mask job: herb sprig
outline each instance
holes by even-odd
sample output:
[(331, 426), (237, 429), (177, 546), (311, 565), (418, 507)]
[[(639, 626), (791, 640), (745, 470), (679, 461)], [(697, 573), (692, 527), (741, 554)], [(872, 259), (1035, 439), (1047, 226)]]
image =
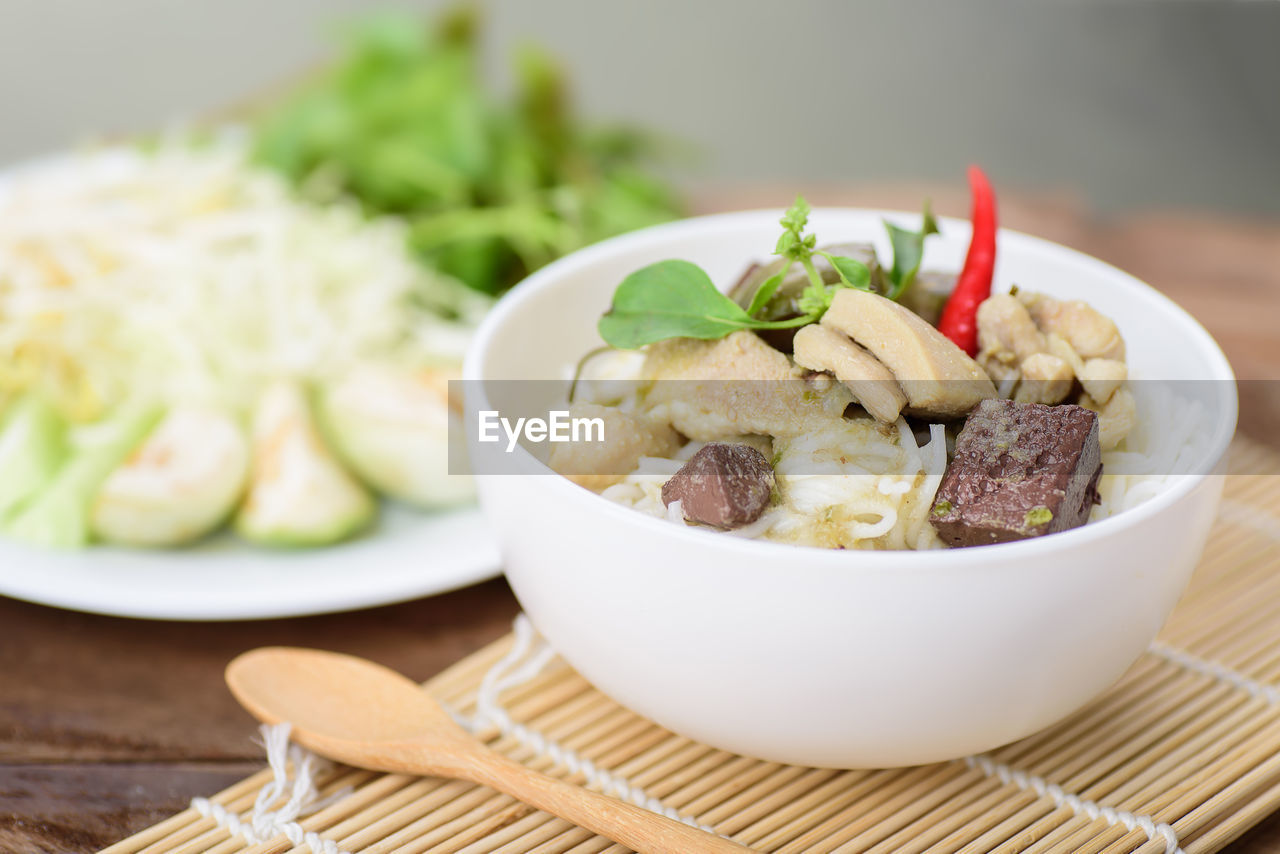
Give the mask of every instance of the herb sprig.
[(885, 295), (892, 300), (899, 300), (913, 284), (921, 264), (925, 239), (930, 235), (939, 233), (938, 225), (931, 211), (929, 203), (926, 199), (923, 210), (921, 230), (913, 232), (885, 221), (885, 225), (893, 250), (893, 268), (888, 272), (889, 286)]
[[(627, 276), (614, 293), (611, 309), (599, 320), (598, 329), (605, 341), (617, 349), (635, 349), (667, 338), (684, 337), (715, 340), (740, 329), (759, 330), (794, 328), (816, 322), (830, 306), (836, 292), (843, 287), (870, 290), (870, 269), (859, 260), (816, 250), (816, 236), (805, 233), (811, 208), (800, 196), (780, 221), (783, 229), (774, 250), (783, 260), (783, 268), (760, 284), (746, 309), (718, 290), (705, 270), (686, 260), (668, 260), (649, 265)], [(809, 281), (799, 299), (800, 316), (772, 321), (760, 319), (759, 314), (784, 281), (792, 265), (800, 263)], [(825, 259), (837, 274), (837, 282), (827, 284), (813, 263), (816, 256)]]

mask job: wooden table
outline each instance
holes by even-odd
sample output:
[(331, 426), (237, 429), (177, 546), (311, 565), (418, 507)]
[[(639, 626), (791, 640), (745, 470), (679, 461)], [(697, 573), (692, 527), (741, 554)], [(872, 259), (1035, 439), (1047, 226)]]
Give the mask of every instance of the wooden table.
[[(384, 662), (416, 679), (425, 679), (505, 632), (519, 607), (506, 584), (498, 580), (435, 598), (356, 613), (295, 619), (222, 624), (146, 622), (70, 613), (0, 598), (0, 853), (91, 852), (182, 809), (193, 795), (212, 793), (262, 766), (261, 751), (251, 740), (255, 724), (226, 693), (220, 676), (225, 662), (242, 650), (266, 644), (308, 645), (343, 650)], [(1200, 318), (1223, 345), (1242, 380), (1242, 431), (1280, 447), (1280, 383), (1280, 344), (1280, 225), (1175, 213), (1131, 216), (1109, 221), (1090, 214), (1068, 196), (1005, 199), (1002, 212), (1005, 224), (1090, 252), (1158, 286)], [(927, 192), (940, 212), (965, 215), (965, 200), (958, 188), (901, 187), (852, 191), (802, 187), (813, 203), (869, 205), (913, 209)], [(795, 187), (768, 192), (706, 194), (706, 209), (772, 206), (789, 201)], [(1280, 819), (1277, 815), (1231, 847), (1236, 854), (1280, 851)]]

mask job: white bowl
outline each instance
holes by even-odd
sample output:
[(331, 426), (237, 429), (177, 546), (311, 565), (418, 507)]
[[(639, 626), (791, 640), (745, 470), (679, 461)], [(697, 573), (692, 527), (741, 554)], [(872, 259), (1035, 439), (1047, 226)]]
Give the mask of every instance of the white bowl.
[[(1221, 477), (1191, 474), (1139, 507), (1075, 530), (1025, 542), (946, 551), (833, 551), (748, 540), (670, 523), (613, 503), (556, 476), (519, 448), (510, 474), (478, 476), (480, 502), (500, 542), (507, 576), (525, 610), (553, 647), (602, 692), (679, 734), (737, 753), (787, 763), (841, 768), (901, 766), (950, 759), (1006, 744), (1059, 720), (1107, 688), (1139, 657), (1169, 615), (1201, 554), (1221, 495)], [(558, 379), (587, 350), (600, 344), (595, 325), (621, 278), (643, 265), (670, 257), (700, 263), (721, 286), (731, 283), (749, 259), (768, 257), (777, 238), (779, 210), (711, 216), (664, 225), (601, 243), (551, 264), (521, 283), (486, 317), (464, 369), (470, 411), (493, 408), (479, 380)], [(1135, 377), (1213, 381), (1194, 386), (1208, 397), (1212, 459), (1220, 462), (1235, 428), (1236, 398), (1231, 368), (1213, 339), (1189, 315), (1150, 287), (1107, 264), (1043, 240), (1002, 230), (996, 288), (1013, 283), (1055, 295), (1084, 299), (1116, 320), (1125, 338)], [(873, 240), (886, 256), (882, 216), (917, 225), (918, 215), (829, 208), (815, 212), (810, 222), (820, 241)], [(947, 220), (929, 248), (925, 266), (958, 270), (970, 235), (967, 222)]]

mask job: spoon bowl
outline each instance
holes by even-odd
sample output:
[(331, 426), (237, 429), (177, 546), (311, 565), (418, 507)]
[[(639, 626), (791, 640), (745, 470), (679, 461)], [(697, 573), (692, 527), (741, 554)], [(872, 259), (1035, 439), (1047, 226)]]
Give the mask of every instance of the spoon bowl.
[[(312, 649), (265, 647), (245, 653), (232, 661), (226, 669), (226, 682), (237, 701), (261, 721), (272, 723), (289, 721), (300, 727), (305, 722), (305, 738), (365, 742), (394, 742), (426, 736), (453, 728), (459, 736), (467, 737), (445, 711), (418, 684), (385, 666), (357, 657)], [(294, 736), (299, 742), (304, 737), (300, 728)]]

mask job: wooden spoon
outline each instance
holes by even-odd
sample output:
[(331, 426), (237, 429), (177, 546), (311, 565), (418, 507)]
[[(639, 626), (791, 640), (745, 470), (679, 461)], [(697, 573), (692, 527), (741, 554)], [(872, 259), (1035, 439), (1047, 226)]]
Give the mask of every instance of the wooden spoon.
[(317, 753), (347, 765), (382, 771), (455, 778), (482, 784), (645, 854), (688, 854), (692, 852), (748, 853), (748, 848), (639, 807), (536, 772), (492, 750), (465, 732), (420, 685), (379, 664), (343, 654), (300, 648), (266, 647), (241, 654), (226, 667), (226, 681), (237, 700), (258, 719), (270, 723), (291, 722), (293, 740)]

